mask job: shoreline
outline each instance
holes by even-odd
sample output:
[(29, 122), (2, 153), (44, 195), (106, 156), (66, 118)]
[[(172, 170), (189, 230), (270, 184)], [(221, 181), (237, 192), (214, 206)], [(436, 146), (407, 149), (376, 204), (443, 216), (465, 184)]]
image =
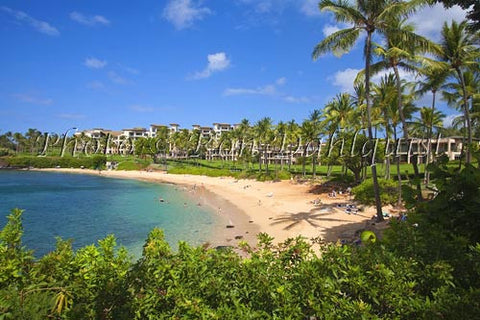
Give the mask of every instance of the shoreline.
[[(217, 213), (223, 215), (222, 219), (235, 227), (229, 228), (220, 226), (212, 237), (211, 245), (215, 246), (220, 245), (235, 246), (241, 241), (245, 241), (252, 246), (256, 246), (256, 235), (260, 232), (265, 232), (274, 238), (274, 243), (282, 242), (289, 238), (300, 236), (310, 239), (319, 237), (325, 241), (350, 240), (354, 237), (357, 230), (364, 229), (375, 212), (374, 207), (367, 207), (357, 214), (346, 214), (345, 205), (355, 203), (346, 195), (339, 195), (333, 199), (324, 194), (315, 194), (311, 192), (312, 184), (298, 184), (292, 181), (268, 182), (261, 182), (253, 180), (239, 180), (229, 177), (210, 177), (194, 175), (178, 175), (161, 172), (133, 171), (102, 171), (87, 169), (76, 169), (52, 168), (34, 170), (94, 175), (112, 178), (132, 179), (156, 183), (163, 183), (181, 186), (197, 200), (201, 199)], [(320, 205), (313, 205), (315, 199), (322, 201)]]

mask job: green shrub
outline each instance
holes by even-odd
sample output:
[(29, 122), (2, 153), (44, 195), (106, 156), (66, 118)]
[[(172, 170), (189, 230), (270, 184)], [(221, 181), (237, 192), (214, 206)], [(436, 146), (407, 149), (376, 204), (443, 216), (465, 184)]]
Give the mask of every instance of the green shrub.
[[(367, 205), (374, 205), (375, 203), (373, 184), (373, 179), (367, 179), (357, 186), (352, 189), (352, 193), (355, 195), (355, 199), (361, 203)], [(380, 192), (380, 197), (382, 205), (395, 204), (398, 199), (397, 183), (391, 180), (378, 179), (379, 186)]]
[(30, 167), (39, 168), (54, 168), (58, 166), (64, 168), (81, 168), (81, 167), (93, 169), (103, 168), (105, 167), (106, 157), (102, 155), (96, 155), (89, 157), (69, 157), (71, 156), (63, 157), (48, 157), (26, 156), (15, 156), (2, 158), (7, 164), (7, 166), (15, 168), (26, 168)]
[(124, 161), (119, 163), (117, 167), (117, 170), (125, 170), (129, 171), (134, 170), (142, 170), (148, 167), (149, 163), (148, 161), (134, 160), (130, 161)]

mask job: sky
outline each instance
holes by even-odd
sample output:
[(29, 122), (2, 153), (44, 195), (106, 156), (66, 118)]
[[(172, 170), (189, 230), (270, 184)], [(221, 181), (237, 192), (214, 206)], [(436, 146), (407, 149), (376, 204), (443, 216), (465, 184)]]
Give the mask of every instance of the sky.
[[(314, 46), (327, 35), (341, 28), (330, 13), (318, 11), (317, 0), (118, 0), (114, 1), (72, 0), (13, 1), (0, 0), (0, 134), (8, 131), (25, 132), (29, 127), (45, 132), (62, 132), (74, 126), (80, 130), (99, 128), (118, 130), (134, 127), (147, 127), (151, 124), (179, 123), (183, 129), (195, 124), (209, 126), (215, 122), (236, 124), (246, 117), (252, 124), (263, 117), (271, 117), (274, 122), (294, 120), (301, 122), (313, 109), (320, 109), (339, 92), (352, 90), (352, 79), (363, 66), (362, 46), (358, 43), (351, 52), (339, 58), (327, 54), (314, 62), (311, 56)], [(438, 5), (423, 10), (411, 18), (419, 33), (438, 40), (443, 21), (463, 20), (466, 13), (457, 7), (447, 10)], [(440, 109), (452, 118), (455, 111), (440, 103)], [(430, 105), (427, 95), (419, 104)]]

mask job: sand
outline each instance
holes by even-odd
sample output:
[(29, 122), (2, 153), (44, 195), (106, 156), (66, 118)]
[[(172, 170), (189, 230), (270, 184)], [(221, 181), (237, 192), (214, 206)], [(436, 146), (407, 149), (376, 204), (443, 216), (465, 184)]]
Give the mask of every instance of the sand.
[[(375, 213), (374, 208), (366, 207), (356, 214), (349, 214), (345, 212), (345, 204), (355, 204), (351, 197), (345, 194), (339, 194), (334, 198), (330, 198), (327, 193), (321, 194), (311, 194), (312, 185), (308, 183), (297, 183), (293, 181), (269, 182), (260, 182), (252, 180), (239, 180), (229, 177), (210, 177), (194, 175), (178, 175), (161, 172), (133, 171), (99, 171), (84, 169), (69, 169), (59, 168), (46, 170), (60, 172), (100, 175), (105, 177), (135, 179), (153, 182), (174, 184), (182, 188), (203, 205), (208, 205), (220, 215), (225, 223), (212, 236), (211, 245), (229, 245), (234, 246), (243, 240), (252, 245), (256, 244), (256, 235), (260, 232), (264, 232), (275, 238), (275, 242), (280, 242), (293, 237), (302, 236), (308, 239), (320, 238), (326, 241), (351, 240), (357, 231), (366, 227), (369, 221)], [(315, 199), (320, 199), (320, 204), (313, 204)]]

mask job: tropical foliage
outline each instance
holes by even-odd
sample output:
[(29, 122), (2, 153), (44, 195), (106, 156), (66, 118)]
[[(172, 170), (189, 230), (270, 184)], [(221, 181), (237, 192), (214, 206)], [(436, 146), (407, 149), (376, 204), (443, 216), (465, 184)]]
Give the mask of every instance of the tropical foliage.
[(144, 244), (142, 257), (137, 261), (132, 261), (125, 249), (117, 247), (114, 236), (108, 236), (96, 244), (74, 251), (70, 240), (57, 239), (56, 250), (38, 259), (22, 243), (22, 210), (14, 209), (0, 235), (0, 319), (156, 319), (167, 318), (250, 319), (354, 319), (358, 318), (377, 319), (473, 319), (480, 313), (480, 250), (478, 232), (478, 210), (480, 195), (480, 177), (478, 169), (469, 164), (461, 171), (450, 168), (443, 160), (431, 168), (439, 190), (436, 198), (418, 206), (410, 212), (406, 221), (393, 222), (384, 239), (359, 245), (329, 244), (314, 239), (310, 241), (300, 238), (291, 239), (279, 244), (274, 244), (274, 239), (265, 234), (260, 234), (255, 249), (244, 243), (240, 244), (241, 255), (229, 248), (213, 249), (207, 246), (193, 247), (181, 242), (177, 252), (172, 251), (159, 229), (152, 230)]

